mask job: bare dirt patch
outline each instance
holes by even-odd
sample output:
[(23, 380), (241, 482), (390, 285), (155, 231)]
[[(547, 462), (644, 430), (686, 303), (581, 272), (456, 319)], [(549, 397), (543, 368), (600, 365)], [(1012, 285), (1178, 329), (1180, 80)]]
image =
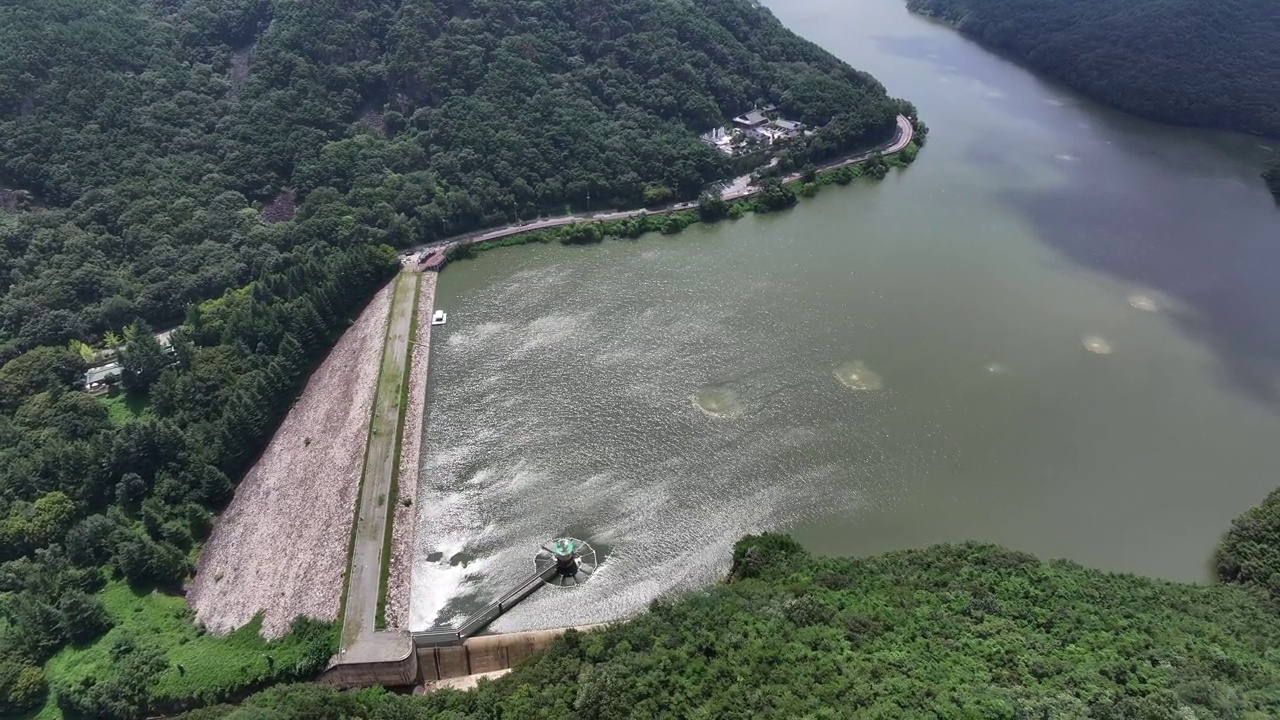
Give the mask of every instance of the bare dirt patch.
[(262, 209), (261, 216), (264, 222), (271, 223), (287, 222), (293, 220), (296, 214), (297, 203), (295, 190), (290, 189), (284, 189), (277, 194), (269, 204)]
[(370, 108), (361, 113), (357, 122), (358, 125), (362, 126), (379, 137), (385, 138), (387, 135), (386, 123), (384, 113), (378, 109)]
[(418, 509), (415, 504), (420, 470), (421, 449), (424, 441), (423, 428), (427, 386), (431, 328), (430, 322), (434, 309), (436, 273), (427, 272), (422, 275), (417, 316), (416, 336), (412, 345), (397, 487), (398, 497), (392, 527), (392, 540), (389, 575), (386, 594), (386, 625), (391, 628), (408, 629), (415, 527)]
[(260, 459), (241, 482), (229, 507), (220, 517), (202, 552), (187, 598), (199, 621), (213, 632), (228, 632), (247, 623), (257, 612), (265, 612), (262, 633), (270, 638), (282, 635), (297, 615), (324, 620), (336, 620), (340, 605), (348, 549), (389, 308), (390, 285), (377, 294), (315, 372)]
[(0, 185), (0, 210), (11, 212), (16, 212), (18, 205), (18, 197), (15, 191)]
[(234, 97), (239, 96), (250, 77), (250, 64), (256, 44), (234, 51), (232, 55), (229, 76), (232, 88), (230, 93)]

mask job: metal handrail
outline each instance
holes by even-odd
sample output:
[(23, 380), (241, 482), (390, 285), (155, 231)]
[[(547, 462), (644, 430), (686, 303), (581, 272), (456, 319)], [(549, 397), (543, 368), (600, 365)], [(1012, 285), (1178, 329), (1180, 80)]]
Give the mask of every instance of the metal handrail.
[(457, 626), (442, 626), (410, 633), (417, 647), (460, 644), (464, 640), (478, 632), (498, 617), (526, 598), (542, 586), (557, 570), (553, 565), (543, 570), (530, 575), (498, 599), (465, 619)]

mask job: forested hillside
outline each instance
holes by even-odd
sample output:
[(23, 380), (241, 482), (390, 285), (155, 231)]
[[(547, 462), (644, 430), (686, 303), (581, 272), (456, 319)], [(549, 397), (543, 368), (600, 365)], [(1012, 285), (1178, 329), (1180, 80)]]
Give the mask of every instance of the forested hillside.
[[(304, 380), (371, 295), (397, 270), (394, 249), (573, 205), (635, 205), (648, 194), (695, 198), (708, 182), (740, 170), (696, 135), (759, 102), (772, 102), (818, 130), (791, 149), (795, 162), (815, 161), (888, 139), (899, 107), (875, 80), (786, 31), (768, 12), (745, 0), (503, 0), (18, 0), (0, 4), (0, 625), (0, 717), (25, 712), (125, 719), (213, 702), (278, 680), (311, 676), (331, 650), (332, 632), (320, 623), (301, 623), (293, 634), (269, 646), (251, 629), (224, 639), (199, 633), (177, 596), (216, 514), (296, 396)], [(124, 394), (102, 399), (81, 392), (87, 346), (123, 337)], [(169, 353), (151, 331), (176, 326)]]
[(1100, 101), (1136, 115), (1171, 124), (1237, 130), (1280, 138), (1280, 6), (1273, 0), (907, 0), (909, 9), (944, 20), (985, 44), (1002, 51)]
[(510, 675), (473, 693), (445, 692), (418, 698), (375, 692), (340, 694), (315, 686), (290, 686), (265, 692), (240, 706), (193, 713), (186, 719), (307, 720), (446, 718), (594, 718), (663, 717), (755, 720), (759, 718), (1093, 718), (1099, 720), (1151, 718), (1246, 719), (1280, 717), (1280, 616), (1263, 595), (1230, 586), (1195, 586), (1100, 572), (986, 545), (948, 545), (857, 560), (812, 558), (785, 536), (763, 536), (740, 541), (734, 553), (733, 583), (673, 602), (658, 603), (647, 614), (605, 631), (569, 635)]
[(257, 208), (272, 202), (269, 217), (288, 217), (291, 202), (319, 192), (346, 205), (341, 231), (360, 241), (405, 246), (574, 205), (638, 205), (648, 185), (664, 186), (680, 198), (694, 198), (706, 182), (731, 173), (726, 158), (697, 140), (697, 134), (763, 101), (824, 130), (796, 154), (818, 159), (889, 138), (896, 109), (877, 82), (789, 32), (766, 11), (745, 0), (551, 0), (21, 0), (0, 5), (0, 206), (37, 211), (0, 216), (0, 361), (38, 344), (59, 344), (119, 329), (137, 316), (165, 325), (181, 318), (187, 304), (217, 295), (283, 263), (281, 239), (257, 222)]

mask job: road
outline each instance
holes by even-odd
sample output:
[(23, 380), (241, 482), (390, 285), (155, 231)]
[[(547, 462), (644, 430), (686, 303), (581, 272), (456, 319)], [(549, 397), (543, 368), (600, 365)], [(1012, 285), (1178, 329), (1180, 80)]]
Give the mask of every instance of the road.
[(404, 641), (397, 641), (393, 634), (376, 632), (376, 619), (385, 537), (388, 530), (389, 506), (397, 501), (392, 495), (392, 480), (396, 464), (397, 443), (413, 313), (419, 289), (420, 274), (402, 272), (395, 281), (368, 439), (347, 581), (346, 597), (339, 651), (339, 662), (361, 662), (373, 658), (384, 659), (387, 652), (386, 641), (397, 647)]
[[(618, 220), (647, 215), (664, 214), (697, 208), (697, 201), (686, 201), (654, 209), (642, 209), (566, 215), (509, 225), (478, 233), (471, 233), (414, 247), (402, 252), (415, 253), (429, 248), (446, 246), (458, 243), (480, 243), (532, 231), (582, 222)], [(867, 161), (877, 152), (887, 156), (901, 151), (913, 140), (914, 129), (909, 119), (899, 114), (897, 118), (897, 132), (893, 140), (885, 146), (818, 166), (820, 170), (831, 170)], [(751, 175), (742, 175), (728, 183), (722, 196), (727, 202), (749, 197), (758, 193), (759, 189), (751, 184)], [(801, 173), (794, 173), (783, 178), (784, 183), (801, 179)]]

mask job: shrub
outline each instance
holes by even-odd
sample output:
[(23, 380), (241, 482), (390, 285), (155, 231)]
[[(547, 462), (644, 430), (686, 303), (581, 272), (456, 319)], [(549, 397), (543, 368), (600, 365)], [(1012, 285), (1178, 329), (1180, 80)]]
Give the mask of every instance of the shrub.
[(148, 708), (148, 689), (167, 665), (163, 652), (153, 645), (140, 643), (128, 635), (121, 635), (115, 639), (110, 649), (113, 662), (105, 677), (85, 676), (74, 682), (65, 682), (55, 686), (54, 691), (59, 706), (69, 714), (112, 720), (135, 720), (146, 715)]
[(35, 707), (41, 703), (47, 690), (43, 669), (12, 653), (0, 654), (0, 716), (8, 717), (18, 715)]
[(673, 191), (668, 187), (661, 185), (654, 184), (645, 187), (643, 194), (643, 201), (645, 206), (652, 206), (661, 205), (671, 201), (674, 195)]
[(1262, 503), (1246, 511), (1234, 520), (1230, 529), (1218, 547), (1214, 557), (1218, 577), (1225, 582), (1257, 586), (1265, 589), (1280, 598), (1280, 488), (1269, 494)]
[(731, 576), (737, 579), (744, 579), (764, 576), (767, 570), (778, 569), (791, 562), (806, 559), (807, 553), (803, 547), (788, 535), (783, 534), (765, 533), (745, 537), (735, 544), (731, 569)]

